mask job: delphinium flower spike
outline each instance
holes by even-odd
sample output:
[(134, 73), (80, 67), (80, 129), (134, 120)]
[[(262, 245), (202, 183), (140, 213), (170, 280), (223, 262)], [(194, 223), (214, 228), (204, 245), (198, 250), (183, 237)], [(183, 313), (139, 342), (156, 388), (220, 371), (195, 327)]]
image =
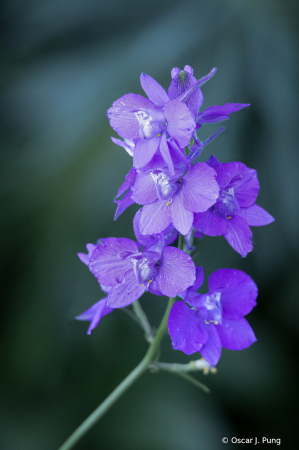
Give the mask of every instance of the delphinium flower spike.
[[(213, 106), (201, 111), (204, 100), (201, 88), (215, 74), (216, 68), (199, 80), (194, 77), (192, 66), (186, 65), (183, 71), (176, 67), (171, 72), (172, 81), (167, 91), (149, 75), (141, 74), (140, 83), (148, 98), (130, 93), (116, 100), (107, 113), (111, 126), (123, 140), (113, 137), (112, 141), (123, 148), (132, 159), (132, 166), (114, 200), (117, 205), (115, 220), (134, 202), (140, 206), (133, 220), (136, 241), (122, 237), (110, 237), (99, 240), (97, 244), (87, 244), (87, 253), (78, 253), (79, 257), (97, 279), (105, 296), (76, 318), (90, 323), (87, 333), (91, 333), (105, 315), (132, 304), (149, 344), (147, 353), (139, 364), (69, 438), (59, 450), (70, 450), (75, 444), (134, 382), (146, 370), (165, 370), (177, 374), (207, 392), (208, 388), (189, 375), (190, 371), (216, 372), (210, 368), (218, 363), (222, 348), (240, 350), (248, 347), (257, 339), (245, 317), (256, 304), (257, 288), (253, 280), (241, 270), (219, 269), (209, 277), (209, 293), (201, 294), (197, 292), (204, 280), (202, 267), (196, 268), (190, 255), (194, 248), (193, 238), (202, 238), (206, 234), (212, 236), (223, 235), (233, 248), (244, 257), (252, 250), (250, 226), (266, 225), (275, 219), (255, 203), (259, 188), (256, 171), (247, 167), (241, 162), (221, 163), (212, 155), (207, 162), (196, 162), (204, 147), (222, 132), (223, 127), (202, 142), (196, 133), (203, 125), (227, 120), (232, 113), (250, 105), (243, 103), (229, 103)], [(138, 300), (145, 291), (160, 296), (170, 296), (168, 304), (158, 329), (154, 332)], [(200, 351), (205, 360), (191, 361), (187, 364), (165, 363), (159, 361), (161, 340), (168, 327), (173, 347), (189, 355)]]

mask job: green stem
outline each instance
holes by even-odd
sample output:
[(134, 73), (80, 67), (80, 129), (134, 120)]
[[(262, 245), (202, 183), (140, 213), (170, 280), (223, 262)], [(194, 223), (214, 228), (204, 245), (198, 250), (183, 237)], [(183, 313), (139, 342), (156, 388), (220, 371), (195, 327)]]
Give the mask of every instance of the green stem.
[(155, 337), (142, 361), (136, 367), (99, 406), (74, 432), (58, 450), (70, 450), (92, 427), (110, 408), (124, 393), (147, 369), (159, 348), (163, 336), (167, 329), (168, 316), (172, 306), (175, 301), (175, 298), (170, 298), (165, 312)]
[(150, 343), (152, 342), (154, 338), (154, 334), (150, 324), (145, 313), (142, 308), (138, 300), (136, 300), (132, 305), (136, 315), (139, 319), (142, 326), (145, 332), (145, 336), (146, 340)]
[(184, 236), (180, 234), (179, 233), (178, 242), (178, 249), (179, 249), (183, 250), (184, 246)]
[(97, 407), (93, 412), (72, 434), (58, 450), (68, 450), (72, 448), (93, 426), (108, 410), (118, 399), (137, 379), (145, 370), (147, 366), (147, 362), (144, 358), (138, 365), (117, 387), (106, 399), (106, 400)]
[(194, 361), (190, 361), (190, 362), (186, 364), (174, 363), (167, 363), (155, 361), (152, 361), (152, 362), (149, 368), (155, 370), (162, 369), (160, 370), (165, 370), (173, 372), (180, 372), (201, 371), (201, 370), (205, 373), (216, 373), (216, 369), (212, 367), (209, 363), (202, 358), (198, 360)]
[(124, 312), (126, 314), (130, 317), (143, 329), (144, 329), (142, 325), (142, 324), (139, 319), (136, 315), (135, 312), (131, 311), (128, 307), (123, 307), (125, 308), (120, 308), (120, 311)]
[[(150, 345), (146, 354), (140, 363), (136, 367), (98, 407), (93, 412), (72, 434), (58, 450), (70, 450), (95, 424), (111, 407), (125, 392), (147, 369), (158, 352), (162, 338), (167, 329), (168, 315), (169, 317), (170, 310), (175, 301), (176, 297), (169, 298), (167, 307), (161, 322), (154, 338)], [(184, 236), (180, 235), (179, 236), (178, 248), (183, 249), (184, 240)]]
[(201, 389), (206, 393), (210, 393), (210, 389), (202, 383), (198, 381), (198, 380), (191, 376), (187, 373), (181, 372), (171, 372), (183, 378), (195, 386)]

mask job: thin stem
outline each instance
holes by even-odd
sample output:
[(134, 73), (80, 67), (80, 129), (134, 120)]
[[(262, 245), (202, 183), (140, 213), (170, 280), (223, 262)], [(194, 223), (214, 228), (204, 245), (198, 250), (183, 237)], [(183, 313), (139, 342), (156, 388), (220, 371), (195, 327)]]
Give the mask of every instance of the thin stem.
[(132, 305), (135, 313), (136, 315), (139, 319), (145, 332), (145, 336), (147, 341), (150, 343), (152, 342), (154, 338), (154, 334), (150, 324), (145, 313), (142, 308), (138, 300), (136, 300)]
[(198, 158), (199, 157), (204, 147), (207, 145), (214, 139), (223, 131), (225, 130), (225, 127), (220, 127), (217, 131), (203, 142), (200, 141), (197, 137), (196, 132), (193, 133), (193, 138), (198, 147), (189, 154), (187, 158), (191, 164), (196, 158)]
[(210, 393), (210, 389), (198, 380), (187, 373), (181, 372), (172, 372), (188, 381), (192, 384), (201, 389), (206, 393)]
[(167, 330), (167, 326), (168, 318), (172, 305), (175, 303), (176, 297), (171, 297), (173, 298), (169, 298), (168, 304), (165, 312), (156, 334), (156, 335), (151, 345), (148, 350), (148, 355), (150, 355), (149, 362), (148, 366), (154, 357), (155, 357), (156, 353), (159, 349), (160, 343), (163, 337), (163, 336)]
[(118, 399), (139, 377), (146, 369), (148, 363), (145, 357), (138, 365), (118, 386), (106, 399), (106, 400), (98, 406), (93, 412), (75, 431), (59, 449), (60, 450), (69, 450), (88, 432), (92, 427), (108, 410)]
[(179, 233), (178, 244), (178, 249), (179, 249), (183, 250), (184, 246), (184, 236), (180, 234)]
[(125, 308), (121, 308), (119, 309), (130, 317), (143, 329), (142, 323), (141, 323), (139, 319), (134, 312), (129, 309), (127, 308), (129, 307), (123, 307)]
[(182, 372), (199, 371), (201, 370), (205, 373), (210, 373), (208, 372), (214, 373), (216, 372), (212, 366), (206, 361), (203, 358), (195, 361), (191, 361), (187, 364), (173, 363), (167, 363), (155, 361), (152, 361), (149, 367), (151, 369), (159, 369), (174, 372)]

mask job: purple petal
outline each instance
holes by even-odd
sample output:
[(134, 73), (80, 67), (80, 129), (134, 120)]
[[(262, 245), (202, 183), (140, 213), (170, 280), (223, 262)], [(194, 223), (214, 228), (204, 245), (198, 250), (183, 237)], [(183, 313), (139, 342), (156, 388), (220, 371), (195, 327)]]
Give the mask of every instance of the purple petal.
[(133, 221), (133, 226), (135, 235), (137, 240), (139, 244), (144, 246), (148, 248), (155, 244), (157, 240), (156, 235), (147, 235), (141, 234), (139, 226), (142, 212), (141, 210), (138, 210), (135, 215)]
[(183, 203), (185, 208), (194, 212), (204, 212), (216, 202), (219, 194), (219, 187), (215, 178), (217, 173), (208, 165), (204, 163), (198, 162), (186, 174), (183, 178), (182, 183)]
[(165, 108), (164, 110), (167, 123), (167, 131), (169, 134), (176, 142), (180, 148), (187, 146), (190, 141), (193, 132), (195, 128), (195, 122), (193, 118), (192, 114), (186, 104), (182, 103), (177, 100), (171, 100), (165, 104)]
[(139, 283), (136, 278), (134, 271), (127, 272), (127, 273), (123, 282), (112, 287), (107, 298), (107, 306), (114, 308), (121, 308), (126, 306), (132, 303), (140, 297), (144, 292), (146, 290), (146, 286)]
[(269, 224), (275, 220), (270, 214), (261, 207), (256, 204), (253, 204), (253, 205), (247, 208), (241, 208), (239, 214), (242, 218), (246, 220), (247, 224), (250, 226), (261, 226)]
[(180, 69), (176, 67), (172, 69), (171, 72), (171, 78), (173, 79), (180, 71)]
[(231, 162), (229, 163), (220, 163), (215, 169), (217, 173), (217, 180), (220, 187), (221, 188), (225, 188), (229, 185), (230, 185), (232, 180), (236, 180), (236, 183), (240, 181), (242, 178), (242, 173), (246, 168), (245, 164), (237, 162)]
[(200, 352), (202, 356), (207, 362), (213, 366), (217, 364), (219, 360), (221, 355), (221, 351), (222, 347), (220, 337), (218, 333), (218, 329), (214, 324), (205, 325), (208, 327), (209, 333), (209, 338), (207, 342), (203, 347)]
[(107, 294), (109, 293), (112, 288), (112, 286), (105, 286), (101, 284), (100, 285), (101, 290)]
[(208, 333), (201, 325), (195, 311), (190, 309), (185, 303), (178, 301), (173, 305), (168, 318), (168, 328), (174, 350), (182, 350), (184, 353), (188, 355), (201, 350), (202, 346), (207, 342), (208, 337)]
[(134, 185), (132, 189), (132, 199), (138, 204), (142, 205), (154, 202), (157, 198), (157, 193), (154, 181), (150, 173), (141, 171), (137, 173)]
[(162, 108), (153, 109), (141, 110), (135, 113), (139, 123), (139, 135), (141, 139), (146, 140), (152, 139), (156, 136), (160, 135), (165, 128), (165, 117), (164, 112)]
[(171, 204), (170, 205), (170, 209), (173, 226), (178, 230), (180, 234), (186, 235), (190, 232), (193, 222), (194, 217), (193, 213), (185, 208), (183, 204), (183, 194), (181, 189), (173, 196)]
[(228, 242), (237, 252), (241, 254), (242, 257), (245, 257), (253, 248), (251, 240), (252, 236), (252, 233), (246, 221), (242, 218), (236, 215), (231, 218), (226, 220), (227, 230), (225, 234), (223, 235)]
[(115, 201), (113, 202), (117, 204), (117, 208), (114, 216), (114, 220), (118, 220), (116, 219), (130, 206), (135, 203), (134, 202), (131, 196), (132, 192), (130, 191), (129, 191), (119, 200), (113, 200)]
[(206, 164), (207, 164), (215, 170), (218, 175), (218, 169), (220, 169), (221, 165), (221, 164), (217, 158), (213, 155), (212, 154), (206, 162)]
[(223, 319), (222, 324), (217, 326), (217, 329), (221, 340), (222, 346), (230, 350), (240, 350), (244, 349), (248, 347), (256, 341), (255, 335), (251, 327), (245, 318), (242, 318), (237, 320)]
[(121, 137), (129, 139), (139, 139), (139, 123), (134, 113), (142, 109), (150, 109), (155, 107), (153, 103), (149, 100), (139, 95), (135, 94), (129, 93), (120, 98), (112, 104), (112, 107), (108, 110), (107, 115), (109, 119), (111, 127), (118, 133)]
[(160, 150), (161, 155), (167, 166), (168, 167), (170, 176), (174, 176), (175, 173), (174, 168), (173, 162), (171, 157), (170, 154), (166, 137), (166, 133), (164, 131), (163, 133), (160, 142), (159, 150)]
[(188, 169), (191, 169), (191, 165), (189, 161), (185, 155), (184, 150), (180, 149), (177, 145), (173, 139), (168, 139), (170, 140), (167, 140), (169, 146), (172, 151), (172, 158), (175, 160), (181, 161), (185, 163)]
[(192, 306), (197, 306), (197, 304), (194, 304), (194, 299), (196, 303), (196, 297), (200, 294), (197, 294), (197, 290), (202, 286), (204, 279), (204, 275), (203, 268), (201, 267), (196, 267), (196, 280), (194, 284), (185, 291), (181, 293), (179, 293), (179, 295), (184, 301), (188, 303)]
[(168, 89), (168, 95), (170, 100), (176, 99), (178, 97), (187, 90), (190, 86), (194, 85), (197, 81), (193, 74), (186, 72), (188, 71), (182, 70), (182, 72), (179, 68), (175, 68), (172, 72), (172, 81)]
[(203, 111), (197, 116), (196, 121), (198, 123), (211, 123), (218, 122), (229, 119), (228, 115), (245, 107), (250, 106), (250, 104), (227, 103), (224, 105), (219, 106), (217, 105), (213, 106)]
[(169, 206), (167, 206), (167, 201), (156, 200), (156, 201), (143, 207), (140, 222), (140, 229), (141, 233), (147, 235), (161, 232), (167, 228), (170, 224), (172, 220), (171, 218)]
[(204, 272), (202, 267), (196, 267), (196, 280), (193, 286), (190, 288), (191, 290), (196, 292), (202, 285), (204, 281)]
[(223, 309), (222, 313), (224, 318), (231, 319), (239, 319), (249, 313), (256, 304), (256, 300), (258, 292), (257, 286), (251, 278), (245, 273), (243, 271), (231, 269), (219, 269), (210, 276), (209, 281), (209, 293), (217, 292), (221, 292), (221, 304)]
[(79, 258), (84, 264), (88, 266), (90, 261), (91, 256), (93, 252), (97, 246), (91, 243), (90, 243), (86, 245), (86, 246), (88, 253), (88, 254), (83, 253), (79, 253), (77, 254)]
[(148, 288), (149, 292), (150, 292), (155, 295), (162, 296), (163, 296), (163, 295), (159, 288), (157, 281), (154, 278), (150, 284), (149, 284)]
[[(142, 212), (142, 208), (137, 211), (133, 220), (133, 225), (136, 238), (139, 244), (142, 245), (148, 249), (156, 245), (158, 241), (165, 243), (163, 246), (170, 245), (177, 239), (178, 233), (171, 223), (162, 233), (157, 234), (145, 235), (141, 233), (140, 228), (140, 221)], [(155, 251), (157, 250), (152, 250)]]
[(112, 286), (122, 282), (126, 273), (128, 270), (133, 272), (133, 264), (129, 259), (125, 259), (125, 255), (128, 253), (137, 253), (138, 249), (137, 244), (132, 240), (125, 238), (107, 238), (95, 249), (90, 260), (89, 268), (96, 277), (100, 283), (106, 286)]
[[(196, 79), (193, 75), (193, 69), (189, 66), (185, 66), (184, 71), (180, 71), (178, 68), (178, 71), (173, 78), (168, 90), (168, 93), (170, 100), (176, 99), (178, 97), (198, 81)], [(186, 102), (195, 118), (203, 102), (203, 96), (199, 87), (188, 99)]]
[(248, 207), (254, 204), (260, 188), (257, 176), (256, 170), (248, 168), (246, 166), (242, 173), (242, 180), (234, 185), (234, 194), (237, 201), (240, 207)]
[(142, 73), (140, 77), (141, 86), (147, 95), (150, 100), (157, 106), (160, 107), (164, 107), (165, 103), (169, 100), (168, 96), (164, 88), (156, 81), (151, 77), (149, 75)]
[(178, 234), (176, 230), (171, 223), (163, 232), (165, 239), (165, 247), (166, 245), (170, 245), (177, 239), (178, 235)]
[(140, 169), (150, 162), (153, 157), (158, 149), (160, 141), (159, 137), (155, 136), (154, 138), (147, 140), (138, 139), (138, 140), (135, 147), (133, 159), (133, 164), (136, 169)]
[(194, 226), (193, 225), (187, 235), (185, 235), (185, 244), (189, 253), (195, 249), (195, 246), (194, 248), (193, 243), (194, 233), (196, 230)]
[(114, 308), (110, 308), (106, 306), (107, 302), (107, 298), (105, 298), (96, 303), (90, 308), (84, 312), (80, 315), (75, 318), (78, 320), (85, 321), (89, 321), (91, 322), (87, 332), (88, 335), (90, 335), (92, 330), (93, 329), (98, 325), (102, 317), (112, 312)]
[(133, 140), (129, 139), (125, 139), (125, 141), (111, 137), (112, 142), (124, 148), (130, 156), (133, 156), (135, 144)]
[(126, 174), (125, 181), (120, 188), (117, 193), (116, 198), (120, 197), (124, 192), (125, 192), (134, 184), (136, 175), (136, 170), (133, 168), (132, 167), (127, 175)]
[(195, 267), (191, 257), (181, 250), (174, 247), (165, 247), (162, 252), (162, 255), (160, 263), (159, 271), (155, 278), (162, 293), (170, 297), (174, 297), (180, 292), (184, 291), (195, 282)]
[(184, 66), (184, 71), (190, 73), (192, 76), (193, 74), (193, 68), (191, 66), (187, 65)]
[(202, 239), (204, 237), (204, 233), (200, 231), (196, 230), (195, 229), (194, 236), (195, 238)]
[(213, 213), (210, 209), (203, 213), (198, 213), (194, 215), (194, 226), (200, 231), (207, 235), (212, 236), (216, 236), (224, 234), (226, 231), (226, 219)]
[(163, 158), (158, 154), (160, 153), (156, 153), (148, 164), (141, 169), (139, 170), (148, 171), (163, 170), (165, 166), (165, 164)]

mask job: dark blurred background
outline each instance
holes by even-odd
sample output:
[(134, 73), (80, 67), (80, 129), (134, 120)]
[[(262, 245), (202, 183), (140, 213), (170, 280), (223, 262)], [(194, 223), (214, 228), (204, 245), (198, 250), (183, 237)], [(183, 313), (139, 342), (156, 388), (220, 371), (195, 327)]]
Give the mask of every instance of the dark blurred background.
[[(115, 222), (113, 198), (133, 162), (126, 152), (111, 142), (110, 135), (117, 136), (109, 126), (106, 112), (112, 102), (127, 92), (143, 94), (138, 77), (142, 71), (149, 74), (165, 87), (169, 86), (171, 68), (192, 65), (197, 79), (218, 67), (217, 75), (203, 87), (204, 107), (229, 102), (251, 103), (251, 107), (232, 115), (224, 133), (204, 150), (203, 161), (213, 152), (222, 162), (239, 160), (258, 171), (261, 188), (257, 202), (277, 219), (272, 225), (253, 228), (254, 250), (243, 260), (222, 237), (205, 238), (198, 242), (196, 264), (204, 266), (206, 278), (220, 267), (238, 268), (250, 274), (259, 287), (258, 305), (248, 317), (259, 341), (243, 352), (223, 351), (217, 375), (197, 376), (213, 391), (207, 395), (180, 378), (164, 373), (144, 375), (88, 434), (77, 446), (77, 450), (162, 450), (229, 449), (239, 445), (221, 444), (222, 436), (280, 438), (283, 448), (295, 448), (298, 434), (298, 298), (299, 284), (298, 261), (298, 44), (298, 1), (260, 0), (154, 0), (150, 2), (87, 0), (3, 0), (1, 10), (1, 126), (2, 218), (0, 222), (2, 300), (1, 305), (0, 450), (56, 450), (68, 436), (136, 365), (148, 348), (139, 327), (121, 309), (106, 317), (90, 336), (86, 335), (88, 324), (73, 319), (103, 296), (95, 279), (75, 254), (85, 251), (85, 244), (109, 236), (133, 238), (132, 219), (136, 208), (132, 207)], [(168, 299), (146, 294), (141, 301), (153, 324), (157, 326)], [(190, 358), (172, 350), (167, 336), (163, 342), (162, 361), (188, 362)], [(218, 128), (217, 124), (204, 126), (198, 133), (203, 140)]]

